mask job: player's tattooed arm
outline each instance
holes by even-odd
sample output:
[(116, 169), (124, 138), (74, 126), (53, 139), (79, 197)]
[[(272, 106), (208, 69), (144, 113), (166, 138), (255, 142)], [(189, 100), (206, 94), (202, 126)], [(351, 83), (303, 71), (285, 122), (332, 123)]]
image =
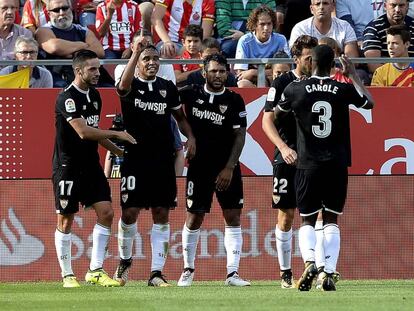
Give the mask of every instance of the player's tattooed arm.
[(230, 155), (225, 167), (221, 171), (218, 175), (216, 181), (216, 186), (217, 190), (221, 191), (226, 190), (229, 186), (231, 182), (234, 168), (235, 168), (238, 162), (245, 143), (246, 128), (244, 127), (234, 129), (234, 134), (235, 138)]

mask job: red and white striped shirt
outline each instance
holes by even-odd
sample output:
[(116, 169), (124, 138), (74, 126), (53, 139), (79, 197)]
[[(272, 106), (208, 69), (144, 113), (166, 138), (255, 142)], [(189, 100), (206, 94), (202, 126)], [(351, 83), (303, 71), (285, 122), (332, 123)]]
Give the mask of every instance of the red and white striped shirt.
[(181, 42), (183, 33), (187, 25), (192, 24), (202, 25), (202, 20), (210, 20), (214, 22), (215, 18), (215, 4), (214, 0), (194, 0), (190, 1), (182, 0), (156, 0), (156, 5), (161, 5), (167, 8), (166, 14), (163, 20), (165, 28), (172, 42)]
[[(122, 51), (129, 47), (132, 41), (133, 35), (140, 29), (141, 15), (137, 3), (130, 0), (123, 0), (122, 5), (116, 8), (109, 25), (109, 29), (107, 33), (101, 40), (104, 50), (108, 49), (118, 51)], [(99, 30), (107, 15), (107, 4), (111, 0), (106, 0), (106, 1), (98, 5), (96, 13), (96, 29)]]
[(33, 26), (33, 27), (38, 28), (47, 24), (49, 20), (49, 16), (46, 7), (46, 3), (40, 0), (27, 0), (24, 5), (23, 9), (21, 25), (26, 28)]

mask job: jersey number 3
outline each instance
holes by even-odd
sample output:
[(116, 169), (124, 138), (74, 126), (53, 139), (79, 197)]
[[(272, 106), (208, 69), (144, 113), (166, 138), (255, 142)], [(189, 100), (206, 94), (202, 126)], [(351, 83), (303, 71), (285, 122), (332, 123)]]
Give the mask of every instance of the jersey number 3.
[(312, 132), (315, 137), (320, 138), (325, 138), (329, 136), (332, 130), (332, 124), (331, 120), (332, 114), (332, 107), (329, 102), (323, 101), (318, 101), (313, 104), (312, 108), (312, 112), (319, 114), (318, 125), (313, 125), (312, 128)]

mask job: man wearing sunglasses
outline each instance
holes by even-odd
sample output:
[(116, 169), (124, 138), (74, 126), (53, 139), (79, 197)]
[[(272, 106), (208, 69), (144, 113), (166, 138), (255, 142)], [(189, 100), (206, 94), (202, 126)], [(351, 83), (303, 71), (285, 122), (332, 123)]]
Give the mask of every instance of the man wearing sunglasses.
[[(42, 57), (46, 59), (71, 59), (76, 52), (82, 49), (87, 49), (96, 53), (100, 59), (104, 57), (104, 51), (102, 46), (94, 34), (94, 33), (78, 24), (73, 24), (73, 14), (70, 1), (66, 0), (50, 0), (47, 5), (47, 8), (50, 20), (48, 24), (39, 28), (36, 34), (36, 38), (42, 50), (40, 52)], [(51, 69), (54, 81), (54, 87), (64, 87), (72, 82), (74, 78), (71, 66), (53, 66)]]
[(18, 37), (22, 35), (29, 37), (33, 37), (31, 32), (24, 28), (19, 25), (15, 24), (15, 15), (18, 8), (18, 4), (17, 0), (0, 0), (0, 60), (11, 60), (15, 59), (14, 50), (15, 43)]

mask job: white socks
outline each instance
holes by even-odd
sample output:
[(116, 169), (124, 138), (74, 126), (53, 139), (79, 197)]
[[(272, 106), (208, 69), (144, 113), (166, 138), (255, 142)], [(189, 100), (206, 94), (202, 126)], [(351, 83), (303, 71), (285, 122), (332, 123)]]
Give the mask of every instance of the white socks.
[(129, 259), (133, 256), (132, 255), (133, 242), (137, 232), (137, 226), (136, 222), (132, 224), (128, 225), (122, 222), (121, 218), (118, 223), (118, 249), (119, 255), (121, 259)]
[(324, 242), (324, 238), (323, 221), (321, 220), (317, 220), (315, 226), (316, 241), (315, 250), (315, 263), (318, 269), (319, 268), (325, 266), (325, 261)]
[(291, 262), (292, 242), (292, 229), (291, 229), (287, 232), (281, 231), (277, 225), (275, 231), (277, 252), (280, 269), (281, 270), (286, 270), (291, 269)]
[(72, 275), (74, 274), (72, 270), (71, 263), (71, 233), (66, 234), (56, 229), (55, 234), (55, 246), (57, 254), (59, 264), (61, 269), (61, 273), (62, 277), (64, 277), (68, 275)]
[(238, 271), (243, 242), (242, 233), (241, 227), (232, 227), (226, 226), (225, 229), (224, 245), (226, 250), (227, 256), (227, 275), (235, 271)]
[(299, 245), (302, 256), (304, 262), (311, 261), (315, 262), (315, 249), (316, 241), (315, 228), (309, 225), (305, 225), (300, 227), (299, 232)]
[(153, 224), (151, 232), (151, 242), (152, 254), (151, 271), (162, 271), (165, 264), (169, 246), (170, 230), (170, 226), (167, 222), (167, 224)]
[(328, 273), (332, 273), (336, 271), (336, 267), (339, 255), (340, 247), (340, 232), (339, 227), (335, 224), (328, 224), (323, 227), (324, 236), (324, 240), (325, 262), (325, 266), (324, 271)]
[(103, 262), (105, 257), (108, 244), (110, 238), (111, 232), (110, 228), (104, 226), (100, 224), (95, 224), (93, 231), (93, 242), (91, 255), (90, 268), (91, 271), (102, 268), (103, 266)]
[(191, 230), (187, 228), (186, 224), (185, 223), (182, 232), (182, 242), (183, 254), (184, 268), (188, 268), (195, 269), (195, 263), (194, 265), (196, 255), (197, 247), (199, 239), (200, 233), (200, 228), (195, 230)]

